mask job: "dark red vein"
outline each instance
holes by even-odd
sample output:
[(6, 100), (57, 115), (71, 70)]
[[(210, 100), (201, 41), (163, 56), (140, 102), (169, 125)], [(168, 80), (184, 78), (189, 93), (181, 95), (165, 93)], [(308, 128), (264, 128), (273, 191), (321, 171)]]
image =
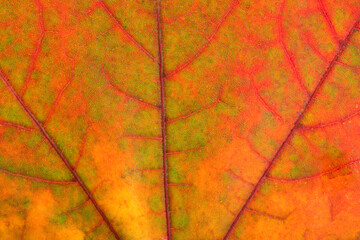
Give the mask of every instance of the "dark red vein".
[(305, 85), (301, 76), (295, 64), (294, 58), (293, 57), (291, 53), (287, 47), (284, 41), (284, 37), (283, 20), (283, 16), (285, 5), (285, 0), (282, 3), (280, 13), (278, 17), (279, 33), (279, 38), (281, 46), (283, 50), (294, 74), (302, 90), (308, 95), (310, 95), (310, 93), (306, 86)]
[(55, 111), (58, 106), (59, 103), (62, 98), (64, 93), (69, 86), (73, 80), (73, 77), (67, 81), (60, 91), (55, 100), (55, 101), (51, 107), (44, 122), (44, 125), (46, 125), (50, 120)]
[(21, 240), (24, 240), (26, 228), (27, 216), (27, 212), (28, 211), (24, 210), (24, 216), (25, 214), (24, 219), (24, 223), (22, 227), (21, 236)]
[(39, 121), (27, 106), (23, 100), (13, 87), (1, 69), (0, 70), (0, 76), (5, 84), (10, 90), (11, 92), (16, 98), (19, 103), (25, 111), (35, 124), (54, 150), (55, 150), (58, 155), (62, 160), (80, 186), (86, 194), (107, 225), (114, 236), (118, 240), (120, 240), (120, 238), (113, 226), (100, 207), (80, 177), (71, 165), (67, 159), (44, 128)]
[(271, 160), (268, 166), (263, 173), (256, 184), (239, 212), (230, 226), (224, 238), (222, 239), (227, 240), (231, 234), (240, 218), (243, 214), (259, 188), (264, 180), (267, 176), (274, 164), (277, 159), (284, 148), (289, 142), (294, 133), (299, 126), (302, 119), (305, 114), (308, 110), (315, 97), (324, 83), (330, 73), (334, 67), (338, 59), (341, 55), (345, 49), (349, 42), (351, 36), (359, 22), (359, 17), (353, 26), (344, 40), (339, 42), (339, 50), (331, 61), (323, 74), (314, 90), (310, 96), (304, 107), (303, 111), (300, 113), (293, 126), (289, 132), (277, 151)]
[(124, 135), (120, 137), (120, 139), (122, 138), (135, 139), (150, 140), (154, 140), (159, 141), (157, 140), (162, 140), (162, 137), (150, 136), (134, 136), (128, 135)]
[(102, 65), (101, 70), (107, 81), (109, 86), (110, 87), (116, 91), (119, 94), (129, 99), (131, 99), (135, 101), (139, 102), (139, 103), (152, 108), (159, 110), (161, 108), (145, 101), (130, 95), (124, 91), (118, 88), (112, 81), (111, 77), (109, 73), (105, 71), (104, 67)]
[(279, 113), (270, 106), (261, 95), (259, 91), (259, 90), (255, 84), (252, 76), (251, 75), (249, 76), (251, 85), (254, 90), (256, 96), (259, 100), (264, 106), (274, 117), (280, 121), (284, 121), (283, 120)]
[(184, 115), (179, 116), (175, 118), (167, 120), (168, 125), (169, 124), (175, 122), (179, 120), (186, 119), (196, 114), (209, 109), (216, 106), (220, 101), (220, 99), (218, 99), (212, 103), (200, 108), (200, 109), (194, 111)]
[(182, 150), (174, 151), (167, 152), (167, 155), (171, 155), (178, 154), (187, 153), (199, 151), (203, 149), (204, 149), (205, 146), (200, 146), (202, 147), (199, 147), (191, 149)]
[(262, 216), (269, 217), (269, 218), (281, 221), (287, 220), (285, 219), (289, 216), (283, 217), (282, 217), (274, 215), (264, 212), (259, 211), (255, 209), (250, 209), (250, 208), (247, 210), (255, 214)]
[(22, 130), (26, 131), (30, 131), (35, 130), (32, 127), (26, 126), (19, 124), (11, 122), (5, 121), (0, 121), (0, 126), (6, 126), (11, 127)]
[(115, 22), (116, 24), (130, 41), (139, 49), (147, 55), (152, 61), (157, 62), (157, 61), (153, 55), (142, 45), (128, 32), (116, 17), (114, 13), (110, 10), (109, 6), (107, 6), (103, 0), (100, 0), (99, 3), (107, 13)]
[(355, 159), (357, 160), (353, 160), (347, 163), (341, 164), (341, 165), (330, 169), (320, 173), (304, 177), (289, 179), (291, 178), (279, 178), (267, 176), (268, 179), (273, 181), (284, 182), (297, 182), (301, 181), (310, 180), (326, 175), (333, 173), (342, 169), (349, 166), (354, 165), (357, 163), (359, 163), (360, 159)]
[(167, 118), (166, 120), (165, 98), (164, 67), (163, 63), (162, 42), (162, 33), (161, 14), (161, 10), (160, 1), (162, 0), (157, 0), (156, 13), (157, 11), (157, 35), (158, 47), (159, 69), (160, 92), (161, 108), (161, 114), (162, 144), (163, 168), (163, 173), (165, 205), (166, 222), (167, 232), (167, 240), (171, 240), (171, 231), (170, 212), (170, 208), (168, 188), (168, 172), (167, 159), (166, 136), (166, 126)]
[(68, 215), (76, 210), (81, 208), (86, 205), (90, 203), (90, 202), (91, 201), (87, 200), (77, 206), (70, 209), (65, 212), (58, 215), (59, 216)]
[(44, 40), (46, 31), (47, 31), (45, 27), (43, 11), (43, 5), (39, 2), (41, 1), (37, 0), (36, 4), (38, 8), (39, 22), (41, 30), (41, 33), (39, 37), (35, 46), (35, 49), (32, 55), (28, 68), (25, 81), (20, 91), (20, 96), (24, 95), (28, 87), (30, 80), (31, 82), (32, 75), (34, 72), (36, 67), (36, 63), (39, 57)]
[(216, 35), (230, 14), (235, 8), (237, 5), (238, 7), (239, 2), (238, 0), (234, 0), (230, 7), (228, 9), (222, 17), (212, 33), (205, 43), (188, 61), (182, 64), (173, 70), (171, 72), (167, 73), (165, 77), (169, 79), (171, 77), (179, 73), (184, 69), (186, 68), (196, 60), (200, 55), (204, 53), (205, 49), (209, 46), (214, 39)]
[(343, 124), (347, 121), (351, 121), (351, 119), (356, 118), (354, 117), (360, 116), (360, 111), (357, 111), (344, 117), (340, 119), (333, 121), (325, 123), (320, 123), (315, 125), (309, 126), (302, 126), (301, 130), (311, 130), (315, 129), (324, 128), (332, 126), (339, 124)]
[(74, 184), (77, 182), (75, 181), (70, 181), (72, 180), (67, 181), (53, 180), (45, 179), (38, 177), (25, 175), (23, 174), (11, 172), (4, 169), (0, 169), (0, 173), (1, 172), (5, 174), (10, 175), (17, 177), (23, 178), (36, 181), (39, 182), (50, 183), (48, 184), (65, 185)]
[(333, 24), (326, 10), (324, 5), (323, 0), (318, 0), (320, 10), (327, 23), (327, 24), (329, 27), (332, 35), (335, 40), (338, 41), (339, 39)]

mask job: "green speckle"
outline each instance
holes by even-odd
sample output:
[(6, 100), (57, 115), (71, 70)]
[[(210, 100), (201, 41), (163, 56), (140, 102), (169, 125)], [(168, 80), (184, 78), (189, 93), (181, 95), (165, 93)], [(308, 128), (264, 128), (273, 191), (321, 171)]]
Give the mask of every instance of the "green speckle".
[(226, 172), (223, 174), (222, 181), (225, 185), (226, 184), (230, 182), (232, 177), (231, 176), (229, 172)]
[(52, 185), (50, 186), (52, 190), (55, 197), (61, 197), (59, 198), (63, 197), (64, 193), (63, 191), (63, 187), (62, 186)]
[(271, 184), (267, 182), (265, 182), (261, 185), (261, 189), (260, 189), (262, 194), (267, 195), (271, 190)]
[(342, 152), (337, 148), (333, 146), (329, 146), (328, 151), (329, 156), (331, 156), (334, 158), (332, 159), (337, 159), (342, 157), (343, 156), (343, 152)]
[(176, 168), (171, 168), (169, 171), (169, 179), (171, 179), (171, 182), (176, 183), (180, 183), (184, 181), (185, 177), (183, 172)]
[(153, 196), (148, 199), (148, 204), (149, 202), (150, 207), (152, 210), (158, 212), (156, 211), (161, 211), (163, 208), (163, 202), (161, 198), (159, 196), (155, 195), (156, 196)]
[(57, 216), (50, 220), (56, 224), (61, 225), (65, 224), (66, 220), (67, 220), (67, 216), (65, 215), (59, 215), (61, 216)]
[(37, 133), (32, 134), (30, 137), (27, 138), (27, 145), (31, 148), (33, 148), (42, 140), (42, 136)]
[(22, 108), (20, 106), (16, 101), (14, 98), (14, 101), (3, 104), (2, 105), (0, 109), (0, 116), (6, 121), (12, 122), (14, 123), (21, 124), (27, 126), (31, 126), (31, 123), (27, 116), (24, 112)]
[[(339, 90), (338, 87), (333, 85), (328, 84), (324, 86), (324, 92), (330, 97), (329, 100), (330, 101), (335, 99), (338, 94)], [(328, 106), (327, 104), (328, 108), (332, 108), (332, 105), (329, 104)]]
[(222, 194), (219, 198), (219, 202), (223, 202), (222, 203), (226, 201), (227, 197), (226, 199), (226, 194)]
[(173, 214), (173, 224), (175, 228), (184, 228), (188, 226), (190, 220), (189, 216), (187, 212), (178, 212)]
[(161, 168), (160, 160), (159, 162), (158, 159), (161, 159), (161, 143), (157, 141), (139, 141), (134, 144), (138, 144), (136, 148), (137, 150), (134, 154), (134, 158), (137, 164), (137, 168), (139, 169), (152, 168)]
[(81, 216), (85, 219), (83, 220), (89, 221), (95, 217), (94, 214), (93, 209), (89, 207), (85, 207), (81, 212)]

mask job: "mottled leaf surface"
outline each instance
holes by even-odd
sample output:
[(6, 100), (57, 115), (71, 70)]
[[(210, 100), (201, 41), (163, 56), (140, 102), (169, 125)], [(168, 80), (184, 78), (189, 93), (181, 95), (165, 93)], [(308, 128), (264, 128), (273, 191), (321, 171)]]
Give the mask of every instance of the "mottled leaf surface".
[(80, 0), (28, 0), (20, 1), (0, 0), (0, 240), (82, 239), (177, 240), (292, 239), (354, 240), (360, 238), (360, 35), (359, 30), (360, 4), (359, 0), (184, 0)]

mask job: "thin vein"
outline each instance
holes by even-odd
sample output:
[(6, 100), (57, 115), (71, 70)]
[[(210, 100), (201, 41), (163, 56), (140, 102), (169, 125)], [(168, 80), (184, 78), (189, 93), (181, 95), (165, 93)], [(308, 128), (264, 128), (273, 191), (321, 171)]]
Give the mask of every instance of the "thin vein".
[(284, 41), (283, 19), (283, 15), (285, 6), (285, 0), (282, 3), (280, 13), (278, 17), (279, 33), (279, 37), (280, 43), (288, 61), (295, 76), (302, 90), (308, 95), (310, 95), (310, 93), (306, 86), (305, 85), (301, 76), (295, 64), (293, 57), (287, 47)]
[(27, 179), (32, 180), (39, 182), (47, 183), (51, 184), (60, 185), (65, 185), (74, 184), (77, 182), (75, 181), (66, 181), (52, 180), (40, 178), (41, 177), (30, 176), (18, 173), (11, 172), (7, 170), (3, 169), (0, 169), (0, 173), (1, 172), (5, 174), (13, 176)]
[(117, 93), (129, 99), (131, 99), (139, 103), (152, 108), (159, 110), (161, 108), (157, 106), (147, 102), (143, 100), (130, 95), (117, 87), (112, 81), (111, 77), (109, 73), (105, 71), (104, 67), (102, 65), (101, 70), (106, 79), (108, 83), (110, 88), (114, 89)]
[(333, 24), (326, 10), (324, 5), (323, 0), (318, 0), (320, 10), (327, 23), (327, 24), (329, 27), (332, 35), (335, 40), (338, 41), (339, 39)]
[(218, 24), (216, 26), (214, 30), (208, 39), (203, 46), (199, 49), (197, 53), (191, 57), (188, 61), (182, 64), (178, 67), (172, 71), (166, 74), (166, 78), (170, 78), (179, 73), (184, 69), (186, 68), (196, 60), (204, 51), (211, 43), (214, 39), (219, 30), (222, 26), (227, 18), (230, 14), (235, 8), (239, 4), (239, 0), (234, 0), (230, 7), (229, 8), (222, 17)]
[(199, 109), (184, 115), (179, 116), (175, 118), (167, 120), (168, 125), (169, 124), (175, 122), (179, 120), (186, 119), (196, 114), (209, 109), (216, 106), (220, 101), (220, 99), (217, 99), (216, 101), (203, 107)]
[(5, 121), (0, 121), (0, 126), (6, 126), (11, 127), (22, 130), (26, 131), (30, 131), (35, 130), (32, 127), (26, 126), (19, 124), (11, 122)]
[(157, 62), (157, 61), (153, 55), (143, 46), (128, 32), (116, 17), (112, 11), (110, 9), (105, 3), (103, 0), (100, 0), (99, 3), (107, 13), (115, 22), (128, 39), (138, 48), (148, 56), (152, 61)]
[(255, 84), (252, 76), (250, 76), (250, 80), (252, 87), (254, 90), (255, 94), (259, 100), (264, 106), (274, 117), (280, 121), (284, 121), (283, 120), (280, 114), (268, 104), (265, 100), (261, 95), (259, 91), (259, 90)]
[(357, 111), (344, 117), (340, 119), (333, 121), (325, 123), (320, 123), (316, 125), (308, 126), (302, 126), (301, 130), (311, 130), (315, 129), (324, 128), (332, 126), (339, 124), (343, 124), (347, 121), (352, 121), (350, 120), (360, 115), (360, 111)]
[(356, 159), (344, 164), (341, 164), (341, 165), (330, 169), (320, 173), (309, 176), (297, 178), (290, 179), (286, 178), (279, 178), (267, 176), (268, 179), (273, 181), (282, 182), (296, 182), (310, 180), (326, 175), (333, 173), (342, 169), (349, 166), (359, 163), (360, 159)]

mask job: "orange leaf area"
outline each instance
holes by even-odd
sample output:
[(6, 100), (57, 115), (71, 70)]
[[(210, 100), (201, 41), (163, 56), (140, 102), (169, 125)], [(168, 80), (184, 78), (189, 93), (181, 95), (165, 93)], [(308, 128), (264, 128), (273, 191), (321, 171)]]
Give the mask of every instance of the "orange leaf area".
[(269, 0), (265, 1), (239, 0), (95, 0), (34, 0), (16, 1), (0, 0), (0, 240), (63, 240), (107, 239), (142, 240), (295, 240), (355, 240), (360, 238), (360, 13), (360, 0)]

